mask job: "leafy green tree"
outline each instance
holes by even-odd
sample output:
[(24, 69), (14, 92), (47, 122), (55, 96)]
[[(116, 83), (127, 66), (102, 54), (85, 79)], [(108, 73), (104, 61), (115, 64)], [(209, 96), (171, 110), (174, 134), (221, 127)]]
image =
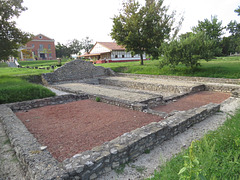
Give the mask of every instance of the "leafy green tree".
[(214, 53), (215, 56), (220, 56), (221, 54), (220, 41), (222, 40), (221, 36), (224, 34), (223, 31), (226, 28), (222, 26), (222, 21), (219, 22), (217, 18), (217, 16), (212, 16), (211, 19), (212, 20), (204, 19), (204, 21), (198, 21), (198, 25), (197, 26), (192, 28), (193, 32), (197, 33), (200, 32), (205, 32), (208, 37), (212, 40), (213, 40), (215, 44)]
[(234, 11), (239, 14), (237, 15), (240, 16), (240, 6), (238, 6), (238, 8)]
[(82, 48), (82, 44), (79, 40), (75, 39), (74, 39), (68, 43), (67, 46), (69, 49), (71, 54), (79, 54), (79, 53)]
[(16, 23), (13, 20), (14, 17), (19, 17), (22, 11), (24, 11), (28, 8), (22, 6), (23, 0), (0, 0), (0, 59), (6, 60), (10, 56), (17, 56), (17, 49), (22, 45), (27, 43), (30, 39), (30, 34), (27, 33), (22, 31), (16, 27)]
[(166, 43), (163, 47), (164, 56), (164, 60), (161, 62), (161, 66), (168, 65), (169, 65), (174, 68), (175, 66), (179, 64), (183, 64), (188, 67), (191, 67), (192, 69), (197, 66), (200, 65), (199, 61), (200, 59), (204, 59), (207, 61), (211, 59), (214, 55), (213, 51), (214, 47), (214, 41), (210, 39), (209, 38), (204, 32), (199, 32), (196, 34), (192, 33), (188, 33), (184, 35), (180, 36), (181, 38), (176, 39), (170, 42), (171, 43)]
[[(132, 54), (140, 54), (141, 60), (141, 65), (143, 65), (143, 54), (145, 53), (153, 56), (154, 58), (160, 55), (159, 49), (164, 41), (165, 40), (170, 38), (170, 34), (174, 28), (173, 27), (175, 12), (168, 14), (168, 7), (163, 5), (163, 0), (146, 0), (145, 6), (141, 6), (137, 0), (128, 0), (123, 3), (123, 9), (121, 10), (119, 15), (115, 15), (113, 19), (113, 26), (111, 36), (118, 44), (124, 46), (128, 52), (132, 52)], [(178, 31), (180, 26), (176, 26), (174, 34)], [(180, 20), (181, 25), (182, 20)]]
[[(230, 22), (227, 27), (227, 29), (231, 35), (228, 37), (224, 37), (223, 41), (222, 42), (222, 50), (224, 55), (229, 55), (231, 53), (240, 52), (240, 23), (237, 23), (236, 19), (235, 21), (230, 21)], [(235, 11), (240, 17), (240, 6)]]
[(61, 58), (66, 57), (70, 57), (71, 53), (71, 51), (69, 47), (65, 45), (58, 42), (55, 48), (56, 48), (56, 57)]
[(88, 53), (91, 49), (93, 46), (93, 42), (92, 44), (93, 40), (88, 37), (87, 37), (83, 39), (82, 39), (81, 43), (82, 49), (86, 50), (84, 51)]

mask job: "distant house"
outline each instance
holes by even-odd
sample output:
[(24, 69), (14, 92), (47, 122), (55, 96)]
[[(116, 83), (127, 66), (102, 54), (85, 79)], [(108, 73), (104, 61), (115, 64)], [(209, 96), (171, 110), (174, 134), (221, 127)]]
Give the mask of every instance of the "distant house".
[(56, 59), (56, 52), (55, 48), (54, 39), (52, 39), (42, 34), (38, 34), (32, 38), (32, 40), (27, 43), (26, 46), (21, 49), (20, 48), (21, 56), (21, 60), (33, 59), (38, 60), (47, 60)]
[[(117, 44), (118, 43), (112, 42), (97, 42), (90, 51), (90, 52), (80, 56), (80, 57), (90, 59), (94, 61), (96, 61), (96, 63), (115, 62), (122, 62), (135, 61), (139, 61), (140, 59), (140, 55), (133, 55), (129, 52), (126, 52), (124, 47)], [(146, 56), (144, 53), (143, 58), (145, 60), (146, 60)]]

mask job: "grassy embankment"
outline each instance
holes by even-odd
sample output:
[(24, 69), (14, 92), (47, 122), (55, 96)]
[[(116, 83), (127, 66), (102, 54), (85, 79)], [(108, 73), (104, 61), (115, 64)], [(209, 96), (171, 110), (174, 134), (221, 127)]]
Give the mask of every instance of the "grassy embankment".
[[(52, 70), (39, 69), (19, 68), (9, 68), (6, 63), (0, 63), (0, 104), (29, 100), (47, 97), (53, 96), (56, 95), (46, 88), (40, 85), (30, 83), (23, 79), (24, 78), (31, 75), (40, 75), (43, 73), (51, 72)], [(37, 62), (40, 65), (44, 66), (48, 66), (48, 63), (52, 64), (53, 63), (57, 63), (57, 61), (50, 62), (46, 61), (26, 61), (28, 62), (23, 62), (24, 66), (36, 66)], [(21, 62), (19, 63), (23, 66)]]
[(206, 180), (212, 180), (225, 179), (240, 180), (240, 110), (238, 110), (237, 114), (231, 118), (226, 121), (218, 130), (211, 132), (204, 136), (201, 140), (192, 142), (191, 146), (166, 163), (162, 168), (161, 166), (161, 171), (155, 171), (154, 177), (147, 179), (150, 180), (169, 179), (174, 180), (183, 179), (189, 180), (193, 179)]
[(55, 94), (46, 88), (40, 85), (27, 82), (27, 81), (17, 77), (15, 77), (1, 76), (0, 81), (0, 104), (15, 102), (18, 102), (28, 100), (37, 99), (54, 96)]
[(204, 61), (201, 61), (201, 66), (193, 70), (182, 65), (178, 65), (175, 69), (172, 69), (168, 66), (163, 67), (165, 68), (160, 69), (159, 66), (159, 60), (156, 60), (144, 61), (144, 66), (142, 66), (137, 62), (116, 63), (96, 64), (99, 66), (107, 67), (111, 68), (116, 72), (127, 73), (142, 74), (163, 75), (186, 76), (204, 77), (227, 78), (240, 78), (240, 56), (236, 56), (234, 57), (220, 57), (212, 60), (208, 62)]

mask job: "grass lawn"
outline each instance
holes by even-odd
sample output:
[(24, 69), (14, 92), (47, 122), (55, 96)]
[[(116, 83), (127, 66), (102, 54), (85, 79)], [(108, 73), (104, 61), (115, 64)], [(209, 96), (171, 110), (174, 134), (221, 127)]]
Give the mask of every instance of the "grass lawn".
[[(40, 75), (44, 73), (47, 73), (55, 71), (51, 69), (50, 70), (42, 69), (38, 69), (20, 68), (12, 68), (8, 67), (6, 63), (0, 63), (0, 77), (3, 76), (18, 76), (35, 75)], [(58, 65), (58, 61), (56, 60), (39, 60), (35, 61), (20, 61), (19, 64), (24, 67), (28, 66), (31, 67), (48, 67), (54, 65), (54, 66)], [(68, 62), (70, 62), (70, 60), (64, 59), (62, 61), (62, 65), (63, 65)]]
[(187, 76), (205, 77), (226, 78), (240, 78), (240, 56), (237, 56), (233, 57), (220, 57), (212, 60), (208, 62), (202, 60), (201, 62), (201, 66), (193, 70), (182, 65), (178, 65), (175, 70), (170, 68), (171, 67), (166, 66), (160, 70), (159, 65), (159, 61), (161, 60), (155, 60), (145, 61), (144, 67), (140, 65), (139, 62), (114, 63), (98, 64), (96, 65), (100, 66), (112, 68), (115, 72), (127, 73), (140, 74), (163, 75)]
[(172, 179), (170, 180), (187, 179), (205, 179), (209, 180), (226, 179), (233, 179), (240, 180), (240, 109), (236, 115), (229, 119), (217, 130), (212, 132), (205, 135), (203, 139), (193, 142), (189, 148), (172, 159), (165, 164), (165, 166), (161, 167), (161, 171), (156, 171), (153, 177), (147, 180)]
[(53, 72), (53, 70), (37, 69), (21, 68), (13, 68), (7, 67), (1, 68), (0, 66), (0, 79), (2, 75), (3, 76), (19, 76), (36, 75), (40, 75), (44, 73)]
[(24, 101), (28, 100), (37, 99), (48, 97), (55, 96), (55, 93), (54, 93), (48, 89), (40, 85), (30, 83), (20, 78), (14, 77), (5, 76), (1, 76), (0, 81), (0, 104), (16, 102)]
[[(37, 66), (40, 67), (47, 66), (56, 65), (54, 66), (58, 65), (58, 60), (38, 60), (34, 61), (18, 61), (21, 66), (28, 66), (33, 67)], [(63, 65), (66, 63), (72, 61), (68, 59), (62, 59), (61, 62), (62, 66)]]

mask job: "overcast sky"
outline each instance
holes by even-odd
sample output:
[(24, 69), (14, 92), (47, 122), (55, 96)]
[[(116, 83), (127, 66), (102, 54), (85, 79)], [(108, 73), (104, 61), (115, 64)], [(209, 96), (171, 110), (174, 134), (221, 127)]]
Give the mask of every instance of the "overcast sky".
[[(24, 5), (29, 9), (22, 13), (16, 21), (18, 27), (25, 31), (36, 35), (40, 33), (49, 37), (55, 39), (55, 43), (59, 42), (65, 44), (69, 40), (76, 39), (81, 40), (87, 36), (91, 38), (95, 42), (105, 42), (112, 41), (110, 34), (112, 27), (112, 18), (119, 13), (122, 5), (122, 0), (24, 0)], [(240, 17), (234, 11), (240, 4), (240, 0), (164, 0), (165, 5), (169, 5), (171, 10), (176, 10), (178, 14), (183, 12), (185, 20), (184, 21), (180, 33), (191, 31), (191, 27), (198, 25), (198, 20), (211, 19), (211, 15), (216, 15), (225, 27), (231, 20), (236, 20), (240, 23)], [(146, 0), (139, 0), (139, 2), (143, 4)]]

